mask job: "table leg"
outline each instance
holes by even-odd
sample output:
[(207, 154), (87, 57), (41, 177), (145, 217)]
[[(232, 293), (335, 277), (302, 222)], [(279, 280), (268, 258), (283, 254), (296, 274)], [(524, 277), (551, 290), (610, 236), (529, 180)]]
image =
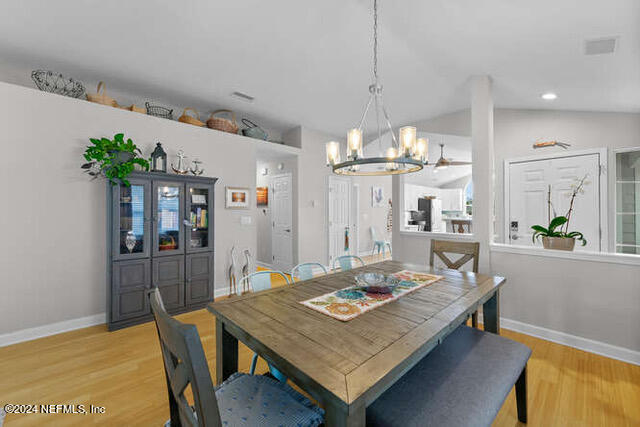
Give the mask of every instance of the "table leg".
[(226, 330), (223, 322), (216, 318), (216, 382), (218, 386), (231, 375), (238, 371), (238, 340)]
[(492, 297), (484, 303), (483, 308), (483, 315), (484, 331), (491, 332), (496, 334), (500, 334), (500, 315), (499, 294), (499, 290), (497, 290)]
[(364, 427), (366, 422), (366, 408), (364, 405), (349, 409), (329, 403), (325, 405), (325, 426), (330, 427)]

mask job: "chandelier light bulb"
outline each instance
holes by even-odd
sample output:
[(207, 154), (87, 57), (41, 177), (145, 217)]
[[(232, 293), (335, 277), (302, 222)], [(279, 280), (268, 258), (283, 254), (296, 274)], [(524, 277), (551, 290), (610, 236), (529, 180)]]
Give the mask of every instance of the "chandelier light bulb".
[(428, 139), (426, 138), (418, 138), (416, 142), (416, 146), (415, 155), (416, 159), (420, 160), (421, 162), (426, 163), (428, 162)]
[(362, 133), (361, 129), (357, 128), (353, 128), (348, 131), (347, 138), (347, 154), (348, 158), (355, 159), (362, 156)]
[(341, 162), (340, 161), (339, 143), (335, 141), (330, 142), (326, 143), (326, 159), (327, 165), (334, 165)]
[(415, 151), (416, 139), (416, 128), (412, 126), (407, 126), (400, 128), (399, 133), (401, 154), (405, 157), (412, 157)]

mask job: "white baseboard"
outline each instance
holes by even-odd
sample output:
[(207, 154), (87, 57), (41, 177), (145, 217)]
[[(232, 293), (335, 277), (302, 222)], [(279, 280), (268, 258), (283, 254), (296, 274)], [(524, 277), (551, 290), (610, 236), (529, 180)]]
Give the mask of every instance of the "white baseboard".
[(214, 291), (214, 300), (218, 298), (228, 296), (229, 294), (229, 290), (228, 285), (227, 287), (221, 288), (216, 288)]
[(529, 324), (505, 318), (500, 318), (501, 328), (507, 329), (556, 343), (571, 347), (636, 365), (640, 365), (640, 352), (617, 346), (585, 338)]
[(0, 335), (0, 348), (9, 345), (32, 340), (65, 332), (106, 323), (106, 312), (98, 314), (59, 322), (21, 330)]
[(261, 267), (264, 268), (271, 270), (273, 269), (271, 264), (264, 262), (260, 261), (256, 261), (256, 265)]

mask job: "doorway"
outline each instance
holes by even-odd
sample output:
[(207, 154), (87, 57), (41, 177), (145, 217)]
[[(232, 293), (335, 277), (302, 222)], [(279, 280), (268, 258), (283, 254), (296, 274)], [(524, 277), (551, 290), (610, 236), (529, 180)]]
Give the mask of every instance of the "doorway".
[(329, 176), (327, 188), (328, 248), (328, 265), (332, 267), (334, 259), (340, 256), (348, 254), (352, 254), (352, 242), (354, 238), (351, 221), (353, 206), (351, 200), (351, 180), (345, 177)]
[(272, 251), (272, 265), (274, 269), (284, 271), (290, 270), (293, 266), (293, 243), (292, 232), (293, 228), (292, 201), (292, 176), (291, 172), (272, 176), (270, 182), (270, 188), (272, 195), (272, 206), (271, 211), (272, 229), (271, 233)]

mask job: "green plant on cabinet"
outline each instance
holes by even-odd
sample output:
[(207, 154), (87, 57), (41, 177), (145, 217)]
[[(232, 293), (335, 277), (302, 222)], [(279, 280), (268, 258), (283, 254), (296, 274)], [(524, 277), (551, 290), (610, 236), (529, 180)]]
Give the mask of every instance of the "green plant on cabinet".
[(88, 173), (95, 178), (104, 175), (113, 185), (122, 184), (128, 187), (130, 184), (127, 178), (130, 173), (134, 171), (135, 165), (139, 165), (144, 171), (149, 171), (149, 161), (141, 156), (142, 152), (133, 142), (130, 138), (125, 141), (123, 132), (114, 135), (113, 140), (106, 138), (90, 138), (92, 145), (87, 146), (83, 156), (87, 162), (81, 166)]

